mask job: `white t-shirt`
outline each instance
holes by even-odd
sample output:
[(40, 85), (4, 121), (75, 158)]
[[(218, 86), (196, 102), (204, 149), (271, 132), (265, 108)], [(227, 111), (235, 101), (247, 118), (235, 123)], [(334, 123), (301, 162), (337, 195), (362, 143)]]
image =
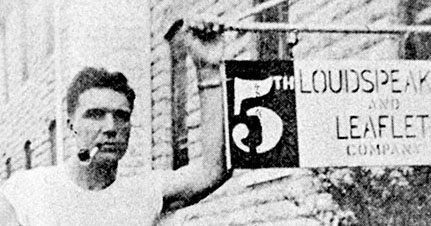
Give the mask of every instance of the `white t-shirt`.
[(145, 175), (123, 178), (118, 176), (114, 183), (106, 189), (99, 191), (84, 190), (69, 179), (66, 175), (64, 167), (58, 166), (54, 167), (43, 167), (27, 171), (17, 172), (2, 186), (1, 191), (15, 209), (20, 223), (24, 226), (126, 226), (150, 226), (156, 223), (162, 207), (162, 186), (161, 177), (151, 171)]

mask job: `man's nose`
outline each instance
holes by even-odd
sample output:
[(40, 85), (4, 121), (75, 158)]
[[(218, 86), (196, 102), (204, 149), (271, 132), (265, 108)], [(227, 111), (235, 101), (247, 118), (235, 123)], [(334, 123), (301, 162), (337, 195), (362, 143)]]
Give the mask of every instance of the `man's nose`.
[(115, 122), (115, 120), (112, 114), (111, 113), (107, 113), (109, 114), (106, 114), (103, 122), (103, 126), (102, 130), (103, 134), (109, 137), (110, 138), (115, 137), (117, 134)]

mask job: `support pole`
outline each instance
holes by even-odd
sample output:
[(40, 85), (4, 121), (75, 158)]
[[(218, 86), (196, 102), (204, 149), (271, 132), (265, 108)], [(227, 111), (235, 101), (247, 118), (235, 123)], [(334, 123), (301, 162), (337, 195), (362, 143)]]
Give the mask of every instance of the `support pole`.
[(339, 33), (362, 34), (399, 34), (411, 32), (416, 33), (431, 33), (431, 26), (423, 25), (408, 26), (398, 25), (388, 25), (384, 26), (370, 25), (344, 25), (340, 24), (336, 25), (308, 25), (298, 24), (276, 23), (249, 23), (242, 22), (238, 23), (229, 23), (223, 24), (226, 30), (242, 31), (259, 32), (274, 31), (285, 32), (290, 32), (297, 31), (295, 32), (316, 33)]

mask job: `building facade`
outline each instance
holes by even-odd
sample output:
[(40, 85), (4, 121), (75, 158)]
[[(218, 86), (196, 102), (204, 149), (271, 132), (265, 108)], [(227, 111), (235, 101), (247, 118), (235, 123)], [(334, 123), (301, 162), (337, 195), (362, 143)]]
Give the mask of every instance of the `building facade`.
[[(171, 24), (177, 19), (195, 14), (206, 14), (231, 19), (262, 1), (252, 0), (187, 0), (183, 1), (163, 0), (140, 1), (88, 0), (61, 1), (22, 0), (13, 2), (0, 0), (0, 93), (1, 97), (0, 122), (0, 177), (5, 180), (16, 170), (56, 164), (68, 155), (67, 150), (70, 143), (65, 122), (67, 117), (65, 113), (64, 94), (68, 83), (76, 72), (84, 66), (104, 67), (110, 71), (117, 70), (127, 75), (137, 93), (129, 153), (121, 164), (123, 176), (137, 175), (146, 170), (176, 168), (200, 157), (200, 111), (195, 69), (188, 56), (175, 53), (163, 37)], [(236, 170), (233, 178), (217, 191), (200, 203), (165, 216), (159, 225), (226, 225), (319, 225), (323, 222), (346, 217), (348, 212), (342, 210), (322, 188), (320, 182), (307, 169), (261, 169), (257, 170)], [(424, 0), (409, 1), (405, 0), (291, 0), (246, 21), (266, 21), (305, 24), (410, 25), (430, 23), (431, 4)], [(299, 33), (299, 41), (293, 50), (293, 59), (359, 59), (364, 60), (413, 59), (429, 59), (429, 34), (412, 34), (392, 35)], [(285, 34), (227, 32), (225, 36), (227, 44), (225, 59), (245, 60), (286, 58)], [(174, 79), (173, 75), (185, 75)]]

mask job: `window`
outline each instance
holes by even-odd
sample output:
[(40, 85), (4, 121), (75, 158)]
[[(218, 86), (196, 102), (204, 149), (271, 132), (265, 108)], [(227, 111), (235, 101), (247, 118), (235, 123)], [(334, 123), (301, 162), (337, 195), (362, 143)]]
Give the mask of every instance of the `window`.
[(187, 77), (186, 56), (185, 48), (179, 44), (171, 44), (172, 76), (172, 113), (171, 111), (172, 119), (172, 130), (173, 152), (173, 169), (177, 169), (188, 164), (189, 160), (188, 155), (188, 130), (186, 121), (187, 117), (187, 113), (186, 106), (188, 98), (187, 91)]
[(6, 166), (6, 178), (9, 178), (11, 176), (12, 170), (11, 159), (9, 156), (6, 160), (5, 164)]
[(25, 165), (25, 169), (31, 169), (32, 167), (32, 161), (31, 163), (32, 157), (32, 152), (33, 150), (31, 148), (31, 141), (27, 140), (24, 145), (25, 159), (26, 160)]
[[(285, 59), (289, 59), (290, 53), (288, 49), (286, 38), (286, 34), (281, 32), (261, 32), (260, 35), (257, 46), (259, 54), (259, 58), (263, 60)], [(285, 23), (289, 22), (288, 17), (289, 1), (285, 1), (277, 6), (266, 10), (261, 13), (257, 15), (256, 20), (259, 22), (274, 22)], [(255, 0), (255, 4), (259, 4), (265, 2), (265, 0)]]
[(54, 120), (52, 120), (49, 125), (48, 129), (49, 131), (49, 136), (48, 141), (51, 145), (50, 152), (51, 150), (51, 163), (52, 165), (56, 165), (57, 163), (57, 156), (56, 139), (56, 121)]

